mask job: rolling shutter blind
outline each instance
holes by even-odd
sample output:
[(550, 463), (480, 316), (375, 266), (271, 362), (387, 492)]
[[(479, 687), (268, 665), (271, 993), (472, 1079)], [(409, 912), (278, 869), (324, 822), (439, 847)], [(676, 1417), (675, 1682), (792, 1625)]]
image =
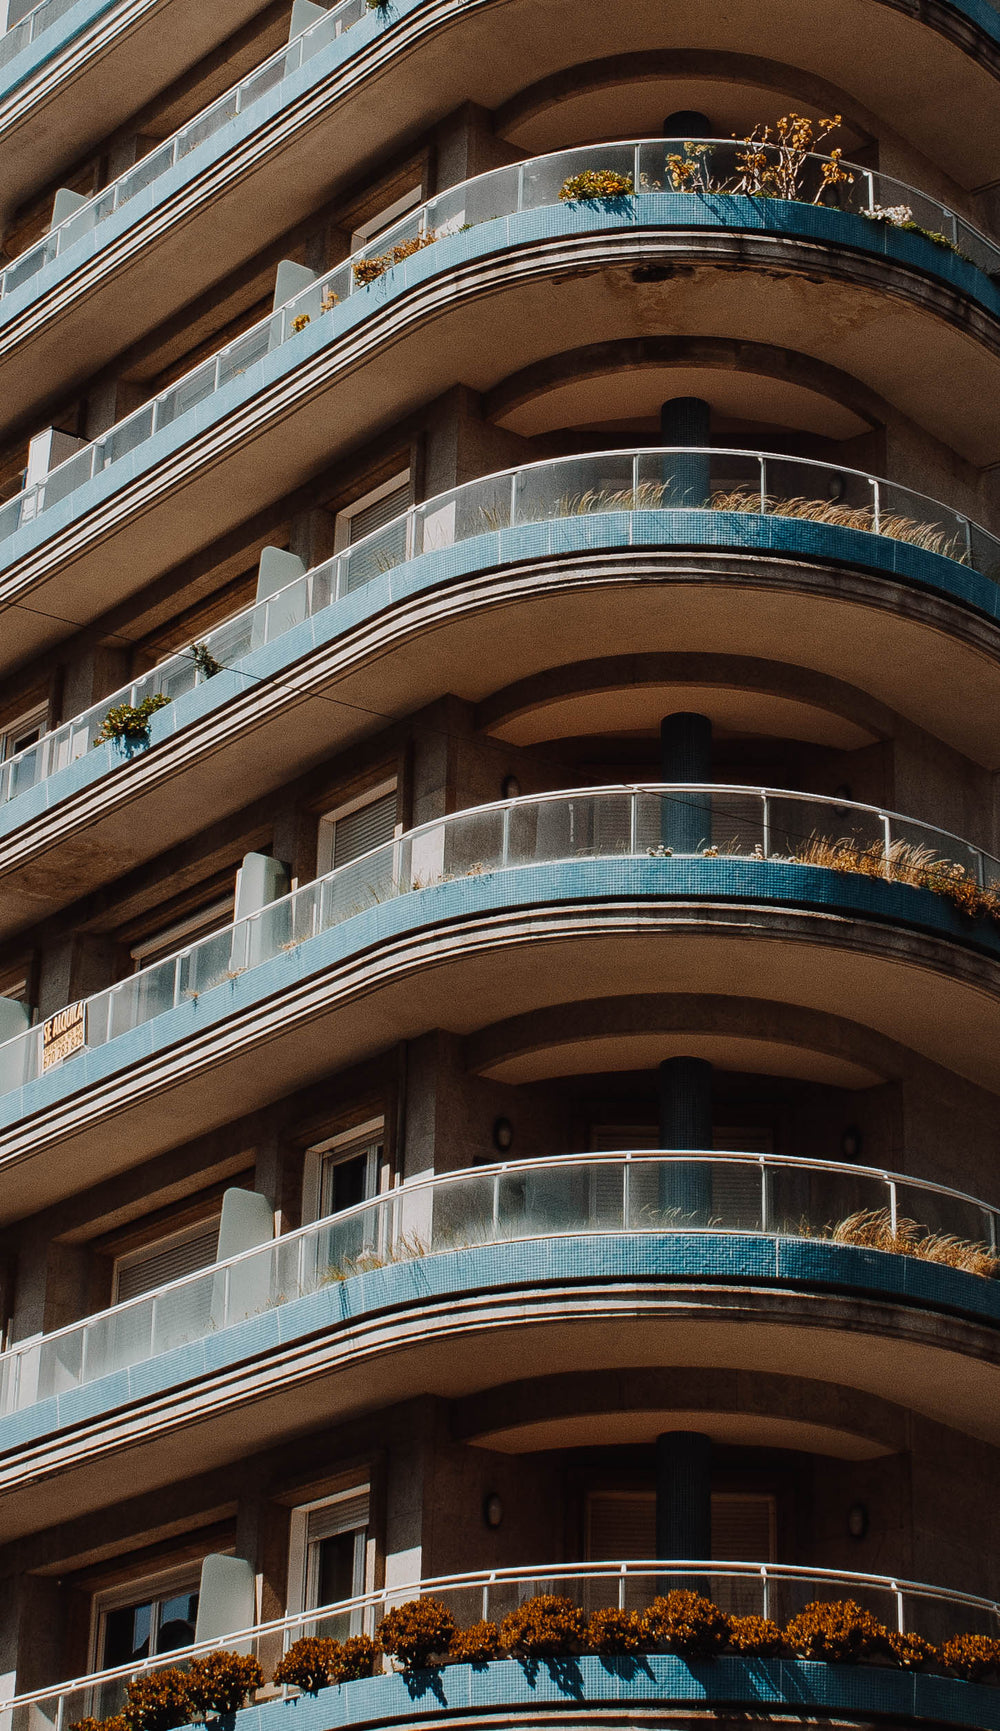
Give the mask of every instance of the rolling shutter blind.
[[(589, 1521), (588, 1552), (590, 1559), (599, 1561), (653, 1558), (655, 1554), (655, 1500), (652, 1494), (617, 1495), (609, 1493), (591, 1496), (588, 1506)], [(768, 1562), (773, 1556), (774, 1498), (765, 1494), (719, 1494), (712, 1495), (712, 1556), (722, 1561)]]
[(211, 1265), (217, 1258), (219, 1215), (214, 1215), (193, 1229), (172, 1235), (166, 1240), (118, 1260), (115, 1266), (114, 1301), (121, 1303)]
[(382, 527), (407, 510), (410, 502), (410, 487), (408, 481), (371, 504), (354, 513), (349, 520), (349, 544), (353, 544)]
[(335, 821), (334, 828), (332, 865), (335, 869), (392, 840), (396, 821), (397, 792), (393, 791)]
[(723, 1561), (766, 1562), (772, 1560), (774, 1512), (773, 1499), (767, 1495), (729, 1495), (724, 1493), (712, 1496), (712, 1557)]

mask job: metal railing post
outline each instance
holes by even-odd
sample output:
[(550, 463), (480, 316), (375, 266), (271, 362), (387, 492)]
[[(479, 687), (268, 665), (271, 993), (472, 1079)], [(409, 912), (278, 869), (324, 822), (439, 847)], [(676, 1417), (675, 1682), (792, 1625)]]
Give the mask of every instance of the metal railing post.
[(766, 460), (763, 454), (758, 454), (760, 475), (759, 479), (760, 501), (760, 510), (762, 515), (767, 513), (767, 469)]
[(869, 484), (872, 489), (872, 529), (875, 534), (881, 533), (881, 494), (878, 479), (869, 476)]
[(770, 1230), (771, 1211), (771, 1172), (764, 1157), (760, 1161), (761, 1183), (761, 1195), (760, 1199), (761, 1219), (761, 1231), (766, 1232)]
[(893, 1180), (888, 1180), (889, 1202), (890, 1227), (894, 1236), (897, 1229), (898, 1212), (897, 1203), (897, 1187)]
[(501, 867), (507, 867), (509, 860), (510, 824), (510, 806), (506, 805), (503, 811), (502, 823), (501, 858)]
[(875, 190), (874, 177), (871, 171), (865, 171), (865, 182), (867, 186), (868, 200), (868, 209), (869, 213), (874, 212), (875, 206)]
[(770, 803), (766, 793), (762, 793), (762, 851), (765, 859), (770, 858), (770, 844), (771, 840), (770, 829)]
[(892, 839), (891, 830), (891, 823), (887, 814), (882, 814), (883, 836), (883, 844), (886, 867), (888, 870), (891, 854)]

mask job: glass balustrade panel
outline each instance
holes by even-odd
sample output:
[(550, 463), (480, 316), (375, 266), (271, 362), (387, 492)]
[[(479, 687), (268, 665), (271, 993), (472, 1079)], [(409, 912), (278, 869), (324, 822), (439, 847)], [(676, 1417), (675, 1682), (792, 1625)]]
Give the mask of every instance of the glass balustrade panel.
[[(421, 1241), (428, 1240), (435, 1250), (444, 1251), (494, 1243), (504, 1235), (500, 1220), (501, 1196), (493, 1176), (469, 1177), (425, 1187), (422, 1196), (415, 1192), (414, 1198), (418, 1216), (406, 1215), (407, 1229)], [(401, 1196), (407, 1197), (405, 1185)]]
[(865, 1173), (773, 1164), (767, 1168), (769, 1230), (790, 1237), (804, 1237), (865, 1245), (876, 1234), (889, 1206), (889, 1187), (880, 1179)]
[[(559, 204), (561, 191), (568, 181), (585, 172), (610, 173), (632, 181), (635, 157), (635, 146), (627, 144), (603, 144), (557, 153), (554, 157), (538, 159), (524, 164), (522, 200), (522, 208), (526, 210)], [(589, 211), (594, 205), (615, 209), (615, 197), (602, 198), (582, 200)]]
[[(441, 864), (442, 875), (446, 877), (463, 877), (480, 876), (499, 867), (502, 863), (505, 825), (503, 811), (486, 808), (453, 818), (444, 830), (431, 832), (442, 837), (444, 848)], [(422, 857), (428, 858), (429, 848)]]
[(186, 127), (176, 141), (177, 157), (182, 158), (214, 135), (235, 118), (238, 107), (238, 92), (234, 90)]
[(878, 482), (879, 502), (879, 533), (883, 536), (950, 559), (961, 564), (970, 564), (969, 542), (965, 521), (954, 511), (886, 479)]
[(904, 1181), (895, 1184), (897, 1225), (901, 1244), (912, 1238), (918, 1253), (934, 1250), (935, 1255), (957, 1267), (982, 1267), (980, 1257), (989, 1257), (992, 1247), (996, 1247), (997, 1215), (976, 1201)]
[(627, 454), (574, 459), (555, 465), (520, 471), (516, 477), (513, 502), (514, 522), (518, 525), (613, 511), (631, 511), (635, 505), (633, 457)]
[(830, 866), (841, 860), (847, 868), (852, 862), (865, 856), (877, 873), (885, 859), (885, 826), (878, 812), (825, 801), (813, 801), (780, 794), (767, 796), (767, 809), (769, 828), (768, 854), (775, 858)]
[(323, 881), (319, 919), (321, 929), (325, 929), (366, 910), (377, 904), (394, 898), (398, 892), (395, 879), (394, 847), (390, 844), (341, 868), (331, 877)]

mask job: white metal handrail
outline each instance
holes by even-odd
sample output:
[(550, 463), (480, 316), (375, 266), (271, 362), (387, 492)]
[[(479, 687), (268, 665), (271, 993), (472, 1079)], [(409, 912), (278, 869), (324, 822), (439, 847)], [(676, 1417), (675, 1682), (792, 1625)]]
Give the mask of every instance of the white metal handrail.
[[(292, 948), (381, 902), (420, 891), (448, 878), (555, 861), (646, 855), (666, 851), (686, 855), (726, 852), (742, 858), (811, 864), (797, 854), (846, 838), (863, 851), (879, 855), (891, 877), (893, 855), (901, 847), (923, 849), (981, 887), (1000, 882), (1000, 861), (951, 832), (869, 805), (796, 791), (683, 783), (673, 785), (650, 783), (536, 794), (460, 811), (425, 823), (236, 922), (156, 962), (83, 1001), (84, 1030), (79, 1051), (102, 1044)], [(43, 1023), (0, 1044), (0, 1094), (22, 1085), (46, 1068)], [(73, 1064), (76, 1051), (58, 1060)]]
[(374, 1266), (467, 1247), (600, 1233), (727, 1232), (821, 1238), (851, 1214), (883, 1212), (893, 1230), (916, 1209), (925, 1225), (997, 1252), (1000, 1242), (1000, 1210), (952, 1187), (878, 1168), (768, 1154), (626, 1151), (507, 1162), (423, 1177), (24, 1343), (13, 1343), (0, 1357), (0, 1415), (15, 1410), (215, 1331), (313, 1292), (331, 1281)]
[[(465, 228), (513, 214), (554, 205), (573, 172), (625, 162), (635, 186), (629, 205), (637, 217), (644, 198), (663, 188), (652, 184), (665, 171), (663, 139), (574, 148), (494, 170), (442, 192), (407, 214), (398, 223), (203, 362), (0, 508), (0, 541), (9, 538), (22, 525), (70, 494), (246, 371), (325, 312), (334, 314), (337, 304), (370, 286), (354, 267), (374, 256), (390, 268), (395, 247), (413, 242), (443, 239)], [(894, 210), (928, 209), (929, 221), (951, 220), (952, 213), (916, 190), (857, 167), (855, 183), (860, 213), (872, 216)], [(979, 261), (985, 271), (1000, 267), (1000, 248), (955, 216), (963, 250), (984, 248)], [(907, 196), (905, 206), (881, 206), (872, 189)], [(847, 208), (853, 188), (835, 187), (837, 208)], [(740, 149), (731, 141), (718, 141), (718, 148)], [(942, 234), (945, 246), (956, 244)]]
[(21, 1731), (18, 1713), (30, 1713), (63, 1730), (76, 1714), (113, 1710), (130, 1678), (230, 1646), (262, 1656), (271, 1664), (304, 1632), (339, 1625), (343, 1631), (373, 1628), (386, 1609), (419, 1596), (433, 1596), (449, 1605), (461, 1622), (495, 1619), (538, 1592), (560, 1591), (590, 1609), (647, 1602), (671, 1586), (690, 1584), (719, 1598), (734, 1598), (742, 1614), (757, 1613), (781, 1621), (813, 1599), (849, 1595), (899, 1631), (957, 1633), (972, 1625), (972, 1632), (998, 1632), (1000, 1608), (995, 1600), (893, 1577), (775, 1563), (648, 1559), (636, 1561), (545, 1565), (476, 1571), (383, 1589), (238, 1630), (221, 1637), (12, 1697), (0, 1706), (4, 1724)]
[[(861, 530), (925, 547), (997, 581), (1000, 577), (1000, 542), (962, 515), (918, 492), (864, 472), (802, 458), (723, 447), (641, 447), (549, 460), (491, 473), (415, 505), (266, 598), (238, 612), (207, 633), (202, 646), (224, 669), (381, 575), (426, 552), (436, 552), (491, 529), (516, 527), (561, 516), (699, 509), (783, 516), (791, 503), (793, 517), (810, 494), (823, 505), (825, 529)], [(17, 797), (88, 752), (108, 709), (121, 703), (136, 705), (155, 693), (175, 700), (209, 677), (191, 648), (174, 654), (0, 764), (0, 804)], [(840, 524), (829, 504), (831, 489), (839, 493), (843, 506)], [(689, 471), (698, 458), (705, 472), (700, 484)]]

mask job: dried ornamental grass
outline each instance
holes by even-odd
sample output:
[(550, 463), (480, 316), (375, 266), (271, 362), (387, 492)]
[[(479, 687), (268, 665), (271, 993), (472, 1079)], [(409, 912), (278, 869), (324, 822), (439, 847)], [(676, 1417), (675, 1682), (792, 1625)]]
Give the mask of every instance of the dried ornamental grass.
[(836, 1225), (829, 1234), (833, 1242), (865, 1246), (938, 1263), (987, 1278), (1000, 1277), (1000, 1259), (985, 1244), (962, 1239), (952, 1234), (929, 1232), (916, 1221), (898, 1216), (894, 1226), (889, 1209), (860, 1210)]
[(587, 1630), (587, 1620), (584, 1612), (568, 1598), (559, 1595), (541, 1594), (528, 1600), (504, 1617), (500, 1627), (501, 1648), (513, 1656), (532, 1660), (537, 1658), (561, 1656), (579, 1653), (584, 1646)]
[(654, 1599), (642, 1617), (643, 1634), (650, 1649), (696, 1657), (712, 1657), (724, 1648), (729, 1639), (730, 1623), (725, 1613), (710, 1600), (686, 1589), (677, 1589)]
[(968, 546), (957, 531), (950, 532), (938, 525), (924, 523), (897, 512), (880, 512), (877, 521), (872, 506), (848, 506), (840, 502), (798, 496), (786, 499), (773, 496), (762, 497), (759, 490), (742, 485), (728, 491), (720, 490), (713, 493), (708, 504), (715, 510), (779, 516), (845, 527), (905, 542), (942, 555), (958, 563), (969, 564)]

